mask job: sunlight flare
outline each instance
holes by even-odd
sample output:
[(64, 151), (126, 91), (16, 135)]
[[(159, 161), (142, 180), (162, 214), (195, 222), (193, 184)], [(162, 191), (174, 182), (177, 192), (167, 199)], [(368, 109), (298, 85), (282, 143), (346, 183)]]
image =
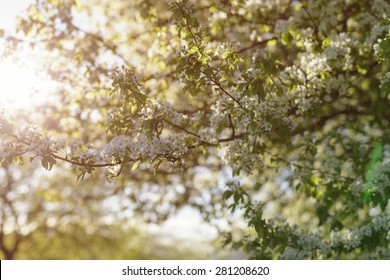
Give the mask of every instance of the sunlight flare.
[(31, 109), (40, 104), (46, 101), (49, 95), (55, 88), (54, 82), (48, 78), (45, 78), (36, 71), (33, 66), (10, 61), (0, 61), (0, 82), (1, 86), (0, 101), (0, 107), (5, 110), (10, 109), (24, 109), (26, 110)]

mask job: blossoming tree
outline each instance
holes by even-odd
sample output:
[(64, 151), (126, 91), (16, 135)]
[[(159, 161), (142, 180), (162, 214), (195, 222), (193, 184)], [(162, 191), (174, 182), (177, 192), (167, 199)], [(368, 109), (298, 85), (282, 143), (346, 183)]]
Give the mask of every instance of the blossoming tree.
[[(69, 1), (38, 0), (20, 21), (18, 34), (3, 34), (9, 45), (9, 52), (27, 45), (34, 49), (44, 49), (49, 58), (42, 64), (51, 78), (62, 85), (56, 93), (59, 102), (42, 107), (39, 120), (29, 119), (32, 125), (23, 126), (5, 110), (0, 120), (1, 145), (0, 156), (3, 164), (38, 161), (48, 170), (66, 161), (79, 171), (78, 179), (86, 179), (105, 170), (106, 179), (120, 189), (126, 186), (132, 207), (152, 222), (164, 219), (184, 205), (196, 206), (210, 223), (217, 223), (223, 217), (229, 221), (222, 238), (225, 244), (244, 251), (252, 258), (390, 258), (390, 215), (388, 202), (390, 194), (390, 71), (390, 23), (390, 4), (384, 0), (314, 1), (294, 0), (142, 1)], [(246, 222), (247, 228), (236, 228), (232, 212), (238, 212)]]

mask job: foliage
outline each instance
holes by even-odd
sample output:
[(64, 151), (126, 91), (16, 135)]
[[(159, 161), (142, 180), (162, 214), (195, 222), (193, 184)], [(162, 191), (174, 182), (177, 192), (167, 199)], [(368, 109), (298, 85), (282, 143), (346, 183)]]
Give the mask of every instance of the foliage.
[[(19, 34), (4, 34), (11, 51), (27, 44), (34, 48), (43, 48), (56, 58), (44, 65), (51, 78), (63, 84), (58, 92), (60, 103), (47, 107), (52, 119), (60, 119), (59, 124), (53, 125), (43, 117), (32, 126), (19, 127), (18, 120), (7, 112), (0, 119), (0, 131), (3, 143), (0, 149), (0, 157), (5, 165), (38, 160), (47, 171), (63, 161), (79, 168), (79, 180), (98, 173), (97, 168), (106, 168), (106, 179), (120, 190), (127, 186), (134, 211), (155, 222), (165, 219), (183, 205), (193, 205), (212, 223), (224, 217), (229, 220), (229, 211), (240, 213), (248, 226), (240, 231), (234, 227), (234, 220), (225, 235), (225, 244), (246, 252), (250, 258), (310, 259), (349, 258), (390, 258), (390, 232), (389, 200), (390, 192), (390, 141), (389, 137), (390, 61), (390, 5), (384, 0), (366, 1), (356, 0), (308, 1), (274, 0), (184, 1), (116, 1), (114, 6), (110, 1), (50, 1), (38, 0), (19, 23)], [(83, 27), (79, 17), (88, 17), (92, 23)], [(104, 16), (94, 16), (95, 11), (103, 11)]]
[(122, 227), (118, 226), (113, 226), (102, 234), (85, 234), (84, 229), (70, 226), (68, 232), (56, 233), (51, 233), (36, 231), (27, 239), (24, 240), (15, 257), (18, 259), (91, 259), (95, 260), (100, 259), (110, 260), (123, 259), (195, 259), (204, 257), (200, 251), (194, 252), (187, 248), (178, 248), (171, 245), (164, 244), (154, 237), (141, 232), (130, 230), (124, 233)]

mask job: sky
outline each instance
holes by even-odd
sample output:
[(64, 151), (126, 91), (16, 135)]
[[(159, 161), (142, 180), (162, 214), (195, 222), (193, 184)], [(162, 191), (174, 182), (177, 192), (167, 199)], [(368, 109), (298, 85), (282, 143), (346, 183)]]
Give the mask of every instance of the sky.
[(12, 27), (15, 22), (16, 16), (27, 8), (30, 4), (34, 3), (34, 0), (0, 0), (0, 28), (5, 29), (13, 28)]
[[(25, 50), (18, 54), (19, 61), (15, 61), (11, 58), (6, 58), (2, 57), (3, 43), (0, 39), (0, 83), (2, 86), (2, 92), (0, 96), (0, 109), (7, 107), (18, 108), (18, 109), (31, 107), (30, 106), (32, 100), (37, 100), (45, 101), (35, 97), (39, 96), (37, 92), (48, 91), (49, 82), (42, 82), (43, 78), (38, 76), (35, 67), (36, 62), (32, 59), (26, 59), (29, 57), (40, 58), (37, 55), (33, 56)], [(0, 0), (0, 28), (11, 32), (16, 29), (15, 27), (17, 16), (26, 11), (29, 6), (35, 2), (35, 0)], [(24, 79), (24, 83), (19, 83), (21, 75)], [(23, 63), (19, 60), (22, 58)]]

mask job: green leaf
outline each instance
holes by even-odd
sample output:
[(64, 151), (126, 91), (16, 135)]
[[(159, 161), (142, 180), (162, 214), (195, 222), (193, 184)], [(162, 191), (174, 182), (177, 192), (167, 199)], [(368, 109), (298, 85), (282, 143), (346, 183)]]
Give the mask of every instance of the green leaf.
[(138, 161), (135, 161), (132, 166), (131, 171), (132, 171), (138, 168), (138, 167), (140, 163), (139, 159)]
[(162, 163), (163, 162), (160, 158), (158, 161), (157, 159), (157, 163), (154, 165), (153, 169), (153, 173), (156, 174), (159, 167)]
[(383, 143), (381, 142), (377, 142), (379, 143), (376, 143), (371, 153), (370, 158), (369, 164), (368, 164), (365, 178), (367, 183), (368, 182), (371, 180), (371, 176), (373, 172), (375, 167), (378, 163), (382, 162), (383, 158), (384, 149), (383, 148)]
[(16, 166), (17, 165), (20, 163), (20, 158), (21, 157), (18, 156), (14, 157), (13, 162)]
[(340, 221), (336, 220), (331, 224), (331, 229), (337, 231), (341, 231), (339, 230), (343, 229), (344, 226)]
[[(41, 161), (42, 166), (47, 170), (51, 170), (56, 163), (56, 162), (55, 158), (49, 155), (50, 156), (45, 156)], [(30, 159), (31, 161), (31, 158)]]
[(42, 159), (41, 162), (42, 166), (47, 170), (49, 169), (49, 162), (47, 158), (46, 157)]
[(286, 33), (282, 33), (281, 36), (281, 42), (283, 45), (287, 45), (291, 44), (292, 40), (293, 40), (293, 36), (288, 32), (284, 32)]
[(49, 163), (49, 170), (51, 170), (54, 166), (56, 163), (56, 161), (54, 157), (50, 156), (48, 159)]
[(226, 200), (230, 198), (233, 194), (233, 191), (229, 190), (228, 190), (224, 192), (223, 195), (223, 199)]
[(212, 77), (213, 77), (213, 71), (210, 67), (206, 67), (204, 70), (205, 75), (209, 78)]
[(82, 171), (77, 177), (77, 183), (80, 179), (80, 177), (82, 181), (83, 180), (85, 176), (86, 172), (86, 170), (82, 170)]

